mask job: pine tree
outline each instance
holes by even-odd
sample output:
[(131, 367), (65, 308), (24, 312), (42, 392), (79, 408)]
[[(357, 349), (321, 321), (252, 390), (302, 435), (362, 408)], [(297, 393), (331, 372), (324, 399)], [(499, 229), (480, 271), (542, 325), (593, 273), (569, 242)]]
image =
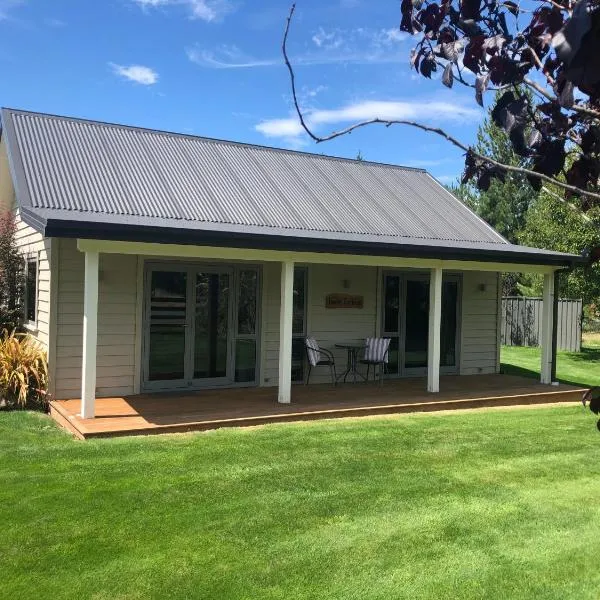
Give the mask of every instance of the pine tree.
[[(527, 211), (537, 197), (537, 193), (530, 185), (526, 178), (521, 175), (507, 174), (504, 182), (493, 178), (487, 191), (479, 191), (476, 181), (471, 180), (465, 185), (452, 186), (452, 191), (485, 220), (512, 243), (518, 243), (519, 232), (524, 228)], [(513, 150), (511, 143), (505, 131), (494, 124), (489, 113), (487, 117), (478, 129), (476, 150), (486, 154), (503, 163), (515, 166), (529, 166), (526, 159), (517, 155)]]

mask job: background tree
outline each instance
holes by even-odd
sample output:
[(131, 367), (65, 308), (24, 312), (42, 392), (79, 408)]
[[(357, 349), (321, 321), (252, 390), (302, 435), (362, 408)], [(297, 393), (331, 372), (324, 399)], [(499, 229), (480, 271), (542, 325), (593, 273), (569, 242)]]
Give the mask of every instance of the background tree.
[[(600, 207), (590, 209), (585, 216), (565, 202), (550, 190), (543, 190), (528, 210), (523, 228), (518, 237), (518, 243), (565, 252), (580, 254), (587, 249), (600, 246)], [(560, 297), (582, 298), (584, 305), (600, 305), (600, 264), (595, 263), (584, 267), (579, 267), (561, 279)], [(522, 278), (520, 285), (521, 292), (527, 295), (541, 295), (542, 287), (541, 277), (531, 275)]]
[[(535, 201), (537, 194), (523, 174), (517, 173), (509, 173), (503, 182), (496, 179), (491, 180), (488, 190), (480, 191), (473, 180), (452, 187), (452, 191), (457, 195), (480, 216), (512, 243), (518, 243), (518, 235), (525, 225), (526, 214), (531, 204)], [(490, 112), (478, 129), (475, 149), (480, 153), (485, 154), (505, 164), (516, 166), (528, 166), (528, 161), (514, 152), (509, 138), (505, 131), (494, 123)]]
[(23, 296), (22, 291), (24, 286), (23, 267), (23, 261), (16, 245), (15, 236), (16, 227), (14, 217), (10, 212), (0, 216), (0, 336), (5, 329), (9, 331), (22, 330), (23, 318)]
[[(475, 101), (482, 105), (485, 92), (492, 88), (502, 92), (493, 103), (492, 118), (495, 124), (505, 130), (515, 153), (529, 160), (530, 166), (514, 166), (497, 160), (440, 129), (409, 120), (371, 119), (357, 123), (326, 136), (318, 136), (308, 126), (298, 102), (294, 70), (287, 54), (287, 42), (295, 6), (291, 6), (283, 41), (283, 55), (290, 74), (293, 100), (302, 126), (314, 141), (323, 142), (372, 124), (407, 125), (441, 136), (465, 152), (464, 183), (474, 180), (480, 190), (487, 191), (493, 179), (504, 180), (508, 172), (525, 175), (538, 192), (544, 184), (553, 183), (568, 195), (578, 194), (584, 198), (580, 208), (585, 211), (600, 204), (600, 0), (536, 0), (523, 4), (508, 0), (440, 0), (401, 0), (401, 29), (419, 37), (411, 57), (412, 66), (425, 78), (431, 78), (434, 71), (442, 71), (441, 83), (450, 88), (456, 83), (473, 89)], [(533, 94), (532, 101), (523, 91), (527, 87)]]

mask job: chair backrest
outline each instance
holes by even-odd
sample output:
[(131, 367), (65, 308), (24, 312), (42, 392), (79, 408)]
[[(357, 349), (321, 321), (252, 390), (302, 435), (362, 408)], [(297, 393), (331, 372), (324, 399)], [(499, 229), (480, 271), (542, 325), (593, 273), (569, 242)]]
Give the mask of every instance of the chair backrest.
[(388, 363), (388, 352), (391, 339), (389, 338), (366, 338), (365, 357), (364, 355), (365, 360), (375, 362)]
[(318, 343), (314, 337), (308, 337), (305, 339), (305, 343), (307, 354), (308, 359), (311, 366), (316, 366), (320, 360), (321, 356), (320, 349)]

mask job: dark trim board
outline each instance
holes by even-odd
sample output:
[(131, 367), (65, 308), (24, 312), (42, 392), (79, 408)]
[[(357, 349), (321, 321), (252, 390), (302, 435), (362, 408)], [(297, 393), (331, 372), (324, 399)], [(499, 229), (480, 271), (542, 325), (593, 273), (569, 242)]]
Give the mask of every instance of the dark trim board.
[(56, 237), (149, 243), (196, 245), (282, 251), (314, 252), (409, 258), (488, 262), (503, 262), (527, 265), (544, 265), (562, 267), (574, 267), (588, 262), (584, 257), (538, 252), (503, 250), (502, 244), (495, 250), (476, 248), (457, 248), (435, 245), (378, 243), (307, 237), (287, 236), (274, 234), (234, 233), (230, 231), (187, 229), (183, 226), (169, 227), (57, 219), (42, 219), (32, 211), (24, 211), (23, 220), (48, 237)]

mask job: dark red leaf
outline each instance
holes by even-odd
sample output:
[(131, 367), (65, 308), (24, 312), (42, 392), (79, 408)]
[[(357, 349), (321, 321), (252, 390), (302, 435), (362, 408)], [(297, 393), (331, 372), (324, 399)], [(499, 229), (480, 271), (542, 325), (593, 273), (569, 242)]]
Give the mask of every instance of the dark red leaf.
[(478, 75), (475, 82), (475, 94), (476, 100), (479, 105), (483, 107), (483, 94), (487, 89), (490, 75), (489, 72), (484, 74)]
[(402, 0), (401, 5), (401, 14), (402, 16), (400, 26), (400, 30), (411, 33), (411, 34), (415, 32), (413, 26), (412, 17), (413, 7), (412, 0)]
[(471, 19), (478, 20), (480, 17), (480, 12), (481, 0), (460, 0), (460, 14), (463, 19)]
[(498, 100), (496, 104), (492, 110), (491, 115), (493, 122), (499, 127), (504, 127), (506, 108), (517, 99), (512, 91), (506, 91)]
[(492, 172), (486, 168), (481, 170), (477, 180), (477, 186), (479, 190), (484, 191), (488, 191), (491, 184), (492, 178)]
[(452, 68), (454, 63), (450, 62), (446, 65), (442, 77), (442, 84), (449, 88), (452, 88), (454, 79), (453, 70)]
[(574, 87), (571, 81), (565, 81), (558, 97), (559, 104), (563, 107), (567, 108), (571, 108), (574, 103)]
[(465, 166), (461, 180), (461, 184), (466, 184), (472, 177), (476, 175), (478, 168), (477, 163), (474, 158), (470, 152), (467, 152), (465, 159)]
[(482, 34), (471, 38), (469, 44), (466, 46), (463, 60), (464, 66), (477, 75), (480, 71), (480, 62), (483, 58), (484, 53), (483, 46), (485, 38)]
[(527, 145), (530, 149), (534, 149), (542, 140), (542, 135), (538, 129), (532, 128), (529, 133), (527, 140)]
[(591, 125), (581, 136), (581, 148), (584, 153), (600, 153), (600, 126), (595, 125)]
[(437, 70), (437, 64), (433, 56), (430, 54), (424, 58), (421, 62), (420, 67), (420, 72), (423, 76), (427, 78), (431, 78), (432, 73)]
[(424, 27), (426, 33), (429, 32), (437, 32), (443, 20), (443, 16), (441, 12), (438, 4), (434, 2), (430, 4), (418, 14), (418, 19)]
[(564, 139), (554, 139), (556, 140), (546, 141), (539, 145), (538, 154), (534, 162), (534, 171), (542, 173), (548, 176), (554, 176), (558, 174), (563, 167), (565, 159)]

